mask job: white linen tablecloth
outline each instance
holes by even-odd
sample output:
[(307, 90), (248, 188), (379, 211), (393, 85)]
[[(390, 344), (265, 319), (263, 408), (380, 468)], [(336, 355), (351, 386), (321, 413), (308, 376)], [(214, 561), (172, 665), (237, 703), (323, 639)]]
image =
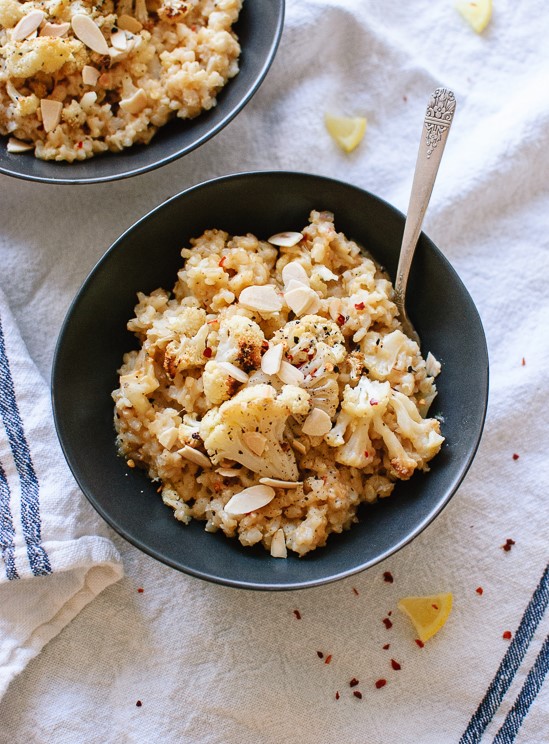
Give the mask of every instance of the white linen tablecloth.
[[(214, 139), (180, 161), (127, 181), (83, 187), (55, 187), (1, 177), (0, 284), (30, 355), (44, 379), (48, 381), (57, 334), (72, 297), (91, 268), (115, 238), (145, 212), (181, 190), (210, 177), (243, 170), (283, 169), (313, 172), (351, 181), (406, 210), (423, 116), (430, 93), (441, 84), (456, 92), (457, 111), (424, 228), (454, 265), (477, 304), (487, 335), (491, 364), (490, 402), (484, 436), (473, 466), (448, 508), (411, 544), (374, 569), (325, 587), (291, 593), (252, 593), (209, 584), (181, 574), (150, 559), (95, 521), (91, 532), (108, 535), (122, 556), (126, 577), (104, 589), (72, 619), (12, 681), (0, 702), (0, 744), (96, 742), (321, 743), (369, 744), (470, 742), (545, 742), (549, 741), (548, 630), (549, 459), (547, 455), (547, 370), (549, 362), (549, 44), (549, 13), (544, 1), (495, 0), (491, 26), (478, 37), (457, 13), (451, 0), (403, 2), (372, 0), (288, 0), (285, 31), (278, 55), (262, 87), (244, 111)], [(395, 609), (399, 597), (453, 591), (455, 605), (446, 627), (420, 650), (408, 621)], [(347, 156), (331, 141), (322, 123), (325, 111), (368, 116), (368, 131), (359, 149)], [(61, 486), (85, 509), (70, 479)], [(28, 579), (28, 592), (56, 576)], [(14, 610), (0, 599), (0, 624)], [(501, 547), (509, 537), (516, 542), (508, 552)], [(391, 611), (392, 628), (382, 623)]]

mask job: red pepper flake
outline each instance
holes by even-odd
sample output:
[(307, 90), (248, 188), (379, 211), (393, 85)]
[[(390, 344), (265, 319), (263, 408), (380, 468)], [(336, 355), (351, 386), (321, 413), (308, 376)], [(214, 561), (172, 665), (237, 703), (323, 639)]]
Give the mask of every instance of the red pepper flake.
[(207, 358), (211, 358), (213, 354), (213, 352), (211, 348), (210, 347), (206, 347), (203, 352), (203, 356)]
[(320, 659), (324, 658), (324, 655), (322, 651), (316, 651), (317, 655)]
[(137, 590), (138, 593), (143, 593), (144, 591), (144, 589), (140, 587)]
[(359, 684), (359, 680), (353, 677), (350, 681), (349, 684), (349, 685), (351, 688), (355, 687)]
[(358, 596), (359, 594), (358, 590), (354, 587), (353, 586), (352, 590), (355, 595)]
[(339, 326), (343, 326), (345, 324), (346, 320), (344, 315), (340, 314), (339, 314), (336, 321)]
[(340, 699), (340, 696), (339, 691), (336, 691), (335, 695), (335, 699), (338, 700)]
[(218, 266), (221, 267), (223, 267), (226, 260), (227, 256), (223, 256), (219, 262)]
[(374, 399), (370, 399), (370, 401), (369, 401), (371, 406), (377, 406), (379, 402), (378, 401)]
[(403, 97), (403, 101), (406, 103), (408, 100), (407, 96), (405, 94)]
[(436, 610), (440, 609), (439, 608), (438, 605), (434, 604), (432, 604), (432, 608)]
[(137, 700), (136, 703), (136, 707), (140, 707), (142, 706), (142, 702), (141, 700)]
[(326, 657), (324, 664), (330, 664), (332, 659), (332, 654), (328, 654)]
[(477, 589), (475, 590), (478, 595), (483, 595), (483, 588), (479, 586), (479, 587), (475, 588)]
[(521, 363), (522, 366), (525, 366), (526, 364), (525, 358), (523, 356)]
[(502, 638), (506, 640), (510, 640), (512, 637), (512, 635), (511, 631), (507, 630), (503, 632), (502, 637)]
[(384, 581), (388, 583), (393, 583), (394, 579), (392, 573), (389, 571), (387, 571), (383, 573), (383, 575)]
[(365, 304), (364, 302), (360, 302), (360, 303), (355, 304), (355, 309), (358, 310), (362, 310), (365, 308)]
[(392, 611), (390, 611), (387, 613), (389, 617), (390, 616), (392, 615)]
[(387, 682), (387, 680), (382, 678), (382, 679), (377, 680), (375, 683), (376, 688), (379, 689), (385, 686)]
[(300, 620), (302, 617), (300, 612), (298, 609), (294, 609), (293, 612), (294, 615), (296, 619)]
[(501, 546), (504, 551), (508, 552), (511, 550), (512, 546), (516, 544), (514, 540), (508, 538), (505, 544)]
[(360, 691), (356, 690), (354, 690), (353, 693), (354, 696), (359, 699), (362, 699), (362, 694)]
[(517, 460), (519, 459), (520, 455), (516, 453), (513, 453), (512, 458), (512, 459), (516, 461)]
[(401, 668), (401, 666), (396, 660), (392, 659), (391, 660), (391, 666), (393, 670), (400, 670)]
[(77, 144), (77, 148), (80, 149), (83, 147), (83, 142), (81, 141), (80, 140)]
[(415, 639), (415, 643), (421, 648), (423, 648), (425, 644), (424, 643), (424, 642), (419, 639)]
[(369, 457), (369, 453), (368, 451), (364, 451), (364, 457), (368, 458)]
[(384, 651), (385, 650), (388, 650), (390, 648), (390, 644), (388, 643), (386, 644), (382, 647)]
[(383, 622), (387, 630), (391, 628), (393, 624), (391, 620), (387, 617), (388, 618), (384, 618), (382, 622)]

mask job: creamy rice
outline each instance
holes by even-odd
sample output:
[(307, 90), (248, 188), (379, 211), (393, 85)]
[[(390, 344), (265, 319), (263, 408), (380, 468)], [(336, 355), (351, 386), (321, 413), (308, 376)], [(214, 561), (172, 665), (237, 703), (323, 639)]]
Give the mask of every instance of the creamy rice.
[(108, 150), (116, 152), (137, 143), (147, 144), (158, 129), (173, 117), (189, 119), (216, 105), (216, 97), (228, 80), (237, 74), (240, 46), (232, 28), (239, 15), (243, 0), (104, 0), (93, 4), (87, 0), (0, 0), (0, 134), (9, 135), (8, 152), (31, 151), (40, 159), (66, 161), (82, 160)]
[(382, 269), (351, 240), (335, 230), (332, 213), (312, 211), (309, 225), (299, 233), (283, 233), (263, 242), (251, 234), (232, 237), (220, 230), (208, 230), (181, 252), (185, 262), (171, 293), (163, 289), (140, 295), (128, 328), (138, 337), (140, 348), (124, 355), (119, 388), (113, 392), (118, 448), (132, 466), (142, 467), (158, 485), (163, 499), (180, 521), (205, 520), (207, 532), (220, 530), (247, 546), (260, 543), (276, 557), (285, 557), (288, 549), (302, 555), (326, 543), (329, 533), (343, 531), (356, 522), (358, 505), (391, 495), (396, 480), (410, 478), (416, 470), (428, 470), (428, 463), (443, 443), (438, 419), (425, 417), (436, 392), (434, 379), (441, 367), (431, 354), (424, 360), (416, 343), (402, 333), (390, 281)]

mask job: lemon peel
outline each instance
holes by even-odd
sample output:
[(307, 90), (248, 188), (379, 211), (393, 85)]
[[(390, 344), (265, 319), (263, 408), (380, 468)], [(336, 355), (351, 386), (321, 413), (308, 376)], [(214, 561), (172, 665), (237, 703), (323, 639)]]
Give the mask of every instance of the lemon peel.
[(415, 628), (421, 641), (425, 642), (437, 633), (445, 624), (451, 612), (453, 601), (453, 597), (452, 593), (442, 593), (442, 594), (423, 596), (412, 596), (401, 599), (398, 603), (398, 609), (408, 616)]
[(366, 130), (367, 120), (365, 117), (348, 117), (334, 116), (330, 114), (325, 114), (325, 125), (329, 133), (332, 137), (343, 150), (349, 153), (356, 148), (363, 138)]
[(473, 3), (466, 0), (458, 0), (455, 7), (462, 16), (477, 33), (482, 33), (488, 25), (492, 16), (492, 0), (477, 0)]

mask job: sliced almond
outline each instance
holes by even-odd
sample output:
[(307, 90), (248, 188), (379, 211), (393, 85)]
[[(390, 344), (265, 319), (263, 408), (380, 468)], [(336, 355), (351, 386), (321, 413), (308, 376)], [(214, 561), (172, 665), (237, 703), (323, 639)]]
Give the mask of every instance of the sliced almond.
[(145, 108), (147, 104), (147, 97), (145, 93), (142, 89), (138, 89), (131, 97), (121, 100), (119, 105), (122, 109), (131, 114), (137, 114)]
[(270, 486), (275, 488), (290, 489), (296, 488), (297, 486), (302, 485), (302, 481), (288, 481), (266, 477), (259, 478), (260, 483), (264, 485)]
[(336, 281), (340, 278), (324, 265), (315, 265), (314, 270), (323, 281)]
[(298, 386), (304, 382), (305, 377), (301, 371), (286, 361), (282, 361), (278, 373), (278, 377), (286, 384)]
[(278, 312), (283, 308), (283, 300), (278, 294), (274, 285), (253, 285), (242, 290), (239, 299), (240, 304), (249, 309), (267, 313)]
[(293, 312), (298, 316), (308, 313), (316, 313), (320, 307), (320, 300), (316, 292), (308, 287), (302, 286), (290, 290), (284, 293), (284, 300)]
[(80, 101), (81, 107), (86, 111), (94, 105), (97, 100), (97, 95), (95, 91), (87, 91), (82, 97)]
[(12, 32), (12, 41), (21, 41), (25, 39), (37, 30), (46, 15), (43, 11), (35, 9), (23, 16), (16, 25)]
[(292, 439), (290, 443), (293, 448), (302, 454), (306, 454), (307, 450), (305, 446), (299, 441), (295, 439)]
[(138, 34), (142, 30), (143, 26), (138, 20), (127, 14), (123, 14), (118, 17), (117, 24), (118, 28), (129, 32), (134, 34)]
[(270, 503), (275, 496), (275, 492), (273, 488), (265, 485), (257, 485), (245, 489), (234, 495), (224, 507), (225, 512), (232, 515), (243, 515), (259, 509)]
[(101, 73), (98, 69), (94, 67), (89, 65), (85, 65), (82, 70), (82, 79), (84, 84), (92, 86), (96, 85), (101, 74)]
[(45, 132), (50, 132), (54, 130), (60, 122), (63, 105), (61, 102), (49, 99), (41, 99), (40, 104), (43, 124)]
[(111, 35), (111, 43), (114, 48), (121, 51), (125, 51), (127, 47), (127, 39), (125, 31), (119, 30)]
[(319, 408), (313, 408), (313, 409), (305, 421), (302, 428), (303, 433), (312, 436), (323, 436), (331, 430), (332, 426), (330, 418), (326, 412)]
[(285, 285), (284, 292), (288, 292), (294, 289), (297, 289), (305, 287), (305, 288), (309, 288), (309, 285), (303, 282), (296, 279), (290, 279), (288, 283)]
[(286, 264), (282, 270), (282, 278), (285, 285), (289, 285), (290, 280), (295, 280), (306, 286), (309, 286), (310, 282), (306, 271), (300, 262), (296, 261), (292, 261)]
[(270, 347), (263, 356), (261, 362), (261, 369), (265, 374), (272, 375), (276, 374), (279, 372), (285, 347), (281, 344), (277, 344)]
[(231, 363), (222, 361), (223, 362), (218, 362), (218, 366), (228, 373), (232, 377), (239, 382), (246, 383), (249, 379), (249, 375), (238, 367)]
[(425, 362), (426, 366), (425, 367), (427, 375), (435, 377), (440, 373), (441, 369), (441, 364), (430, 351), (427, 355)]
[(40, 36), (46, 36), (59, 38), (65, 36), (69, 30), (71, 26), (68, 22), (57, 24), (48, 22), (41, 28), (40, 32)]
[(262, 455), (265, 449), (268, 440), (264, 435), (258, 432), (246, 432), (242, 435), (242, 439), (244, 443), (252, 452), (258, 456)]
[(287, 551), (284, 533), (282, 528), (279, 528), (274, 534), (271, 541), (271, 545), (270, 552), (272, 557), (279, 558), (287, 558)]
[(201, 452), (187, 445), (186, 445), (178, 451), (178, 455), (179, 454), (184, 458), (202, 467), (207, 468), (211, 467), (211, 462), (207, 456)]
[(178, 438), (179, 431), (177, 427), (171, 427), (161, 432), (158, 436), (158, 440), (162, 446), (166, 449), (170, 450), (176, 442)]
[(17, 139), (13, 137), (9, 137), (7, 145), (7, 153), (18, 154), (29, 151), (34, 149), (34, 143), (25, 142)]
[(217, 468), (215, 472), (224, 477), (232, 478), (233, 477), (237, 477), (241, 474), (241, 470), (234, 468)]
[(293, 232), (282, 232), (271, 236), (268, 240), (268, 242), (274, 245), (281, 247), (292, 247), (299, 243), (303, 239), (303, 235), (301, 233)]
[(100, 54), (109, 54), (109, 48), (105, 38), (97, 25), (90, 16), (77, 13), (72, 17), (71, 22), (72, 28), (76, 37), (92, 50)]

